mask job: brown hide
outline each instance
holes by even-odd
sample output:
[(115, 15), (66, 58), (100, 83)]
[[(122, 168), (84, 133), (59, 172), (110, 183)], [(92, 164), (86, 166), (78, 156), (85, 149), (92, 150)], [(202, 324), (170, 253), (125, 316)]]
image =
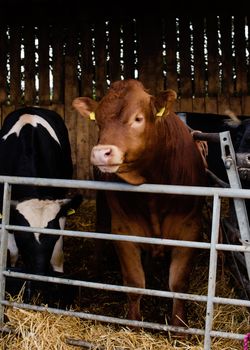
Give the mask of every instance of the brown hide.
[[(201, 186), (206, 184), (206, 176), (203, 161), (198, 149), (187, 127), (173, 111), (173, 106), (176, 95), (174, 91), (168, 90), (156, 97), (150, 95), (138, 80), (126, 80), (113, 83), (107, 93), (98, 104), (87, 98), (76, 99), (73, 104), (82, 115), (89, 116), (90, 112), (95, 112), (96, 121), (99, 127), (99, 142), (93, 149), (91, 153), (91, 162), (101, 170), (104, 180), (123, 181), (136, 185), (143, 183), (166, 184)], [(189, 196), (180, 196), (157, 194), (114, 192), (107, 191), (107, 196), (112, 218), (112, 233), (186, 240), (200, 240), (201, 228), (201, 213), (203, 199)], [(141, 250), (146, 249), (152, 252), (152, 256), (163, 253), (163, 247), (154, 245), (146, 245), (123, 242), (115, 242), (116, 247), (121, 266), (124, 285), (145, 288), (145, 276), (141, 260)], [(171, 260), (169, 270), (169, 289), (174, 292), (186, 292), (188, 288), (188, 282), (193, 260), (194, 250), (189, 248), (170, 247)], [(185, 306), (183, 301), (175, 299), (173, 303), (173, 310), (171, 320), (172, 325), (183, 325), (186, 320)], [(128, 294), (129, 308), (128, 317), (132, 319), (140, 319), (140, 295)]]

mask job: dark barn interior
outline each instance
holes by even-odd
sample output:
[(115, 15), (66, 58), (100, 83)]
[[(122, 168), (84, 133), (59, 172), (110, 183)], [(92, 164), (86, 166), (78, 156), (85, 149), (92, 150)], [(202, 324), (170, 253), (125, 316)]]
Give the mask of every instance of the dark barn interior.
[(196, 15), (184, 7), (178, 11), (170, 11), (161, 1), (155, 9), (146, 4), (141, 8), (135, 8), (128, 3), (114, 6), (109, 1), (100, 7), (90, 3), (87, 8), (83, 1), (74, 1), (68, 6), (60, 1), (35, 0), (25, 1), (1, 1), (0, 23), (0, 121), (11, 111), (23, 105), (37, 105), (55, 110), (61, 114), (67, 125), (70, 135), (75, 179), (91, 179), (92, 175), (89, 159), (89, 152), (96, 140), (96, 132), (94, 123), (83, 119), (72, 108), (72, 100), (78, 96), (91, 96), (98, 100), (103, 96), (111, 82), (119, 79), (138, 78), (153, 94), (167, 88), (174, 89), (178, 94), (176, 112), (187, 112), (224, 114), (226, 109), (230, 109), (237, 115), (250, 115), (249, 26), (249, 16), (241, 14), (231, 15), (224, 11)]

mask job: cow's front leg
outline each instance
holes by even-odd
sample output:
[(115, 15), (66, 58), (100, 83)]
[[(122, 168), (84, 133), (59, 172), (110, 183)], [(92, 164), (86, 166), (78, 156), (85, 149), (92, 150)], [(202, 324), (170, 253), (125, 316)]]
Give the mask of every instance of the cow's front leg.
[(53, 251), (52, 256), (50, 262), (54, 271), (62, 273), (64, 272), (64, 262), (63, 243), (63, 238), (61, 235), (56, 242)]
[[(194, 251), (193, 249), (187, 248), (174, 247), (172, 251), (169, 275), (169, 287), (172, 292), (177, 292), (184, 293), (188, 291), (190, 274), (192, 265), (192, 259)], [(185, 307), (185, 301), (181, 299), (176, 299), (176, 297), (173, 301), (173, 307), (172, 311), (171, 324), (175, 326), (183, 326), (187, 325), (187, 319)]]
[[(145, 277), (141, 261), (141, 254), (140, 249), (138, 245), (131, 242), (115, 242), (117, 252), (120, 262), (124, 286), (129, 286), (141, 288), (145, 288)], [(128, 313), (127, 318), (134, 320), (141, 320), (140, 305), (141, 295), (132, 293), (128, 293)]]
[(11, 267), (15, 267), (18, 259), (18, 252), (19, 254), (18, 248), (16, 243), (15, 238), (13, 233), (8, 233), (8, 249), (10, 253), (10, 263)]

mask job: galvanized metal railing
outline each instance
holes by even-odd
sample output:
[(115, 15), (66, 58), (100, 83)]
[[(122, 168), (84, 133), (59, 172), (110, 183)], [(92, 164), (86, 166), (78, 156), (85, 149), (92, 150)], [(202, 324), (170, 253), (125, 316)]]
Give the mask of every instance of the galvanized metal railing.
[[(9, 306), (41, 311), (45, 310), (57, 314), (74, 316), (86, 319), (118, 324), (123, 325), (134, 326), (165, 331), (173, 331), (204, 336), (204, 350), (210, 350), (212, 338), (217, 337), (244, 340), (244, 334), (239, 334), (213, 330), (214, 304), (226, 304), (250, 307), (250, 300), (235, 299), (218, 297), (215, 296), (215, 292), (218, 250), (233, 251), (250, 252), (250, 246), (244, 241), (242, 245), (236, 245), (222, 244), (218, 243), (221, 203), (221, 198), (239, 198), (246, 199), (250, 198), (250, 190), (242, 189), (203, 187), (179, 186), (147, 184), (136, 186), (126, 184), (96, 181), (67, 180), (55, 179), (28, 178), (0, 176), (0, 183), (4, 183), (3, 208), (1, 230), (0, 265), (0, 320), (3, 325), (4, 306)], [(99, 283), (37, 275), (23, 273), (6, 270), (8, 230), (25, 231), (34, 231), (34, 228), (11, 225), (9, 223), (9, 217), (11, 193), (11, 186), (14, 184), (60, 187), (95, 190), (108, 190), (135, 192), (162, 193), (169, 194), (192, 195), (213, 197), (212, 227), (211, 230), (211, 243), (203, 242), (195, 242), (133, 236), (125, 235), (109, 234), (97, 232), (58, 230), (35, 228), (36, 232), (46, 233), (74, 237), (81, 237), (110, 240), (119, 240), (137, 242), (185, 247), (192, 247), (206, 249), (210, 250), (209, 276), (208, 279), (208, 292), (207, 296), (201, 295), (146, 289)], [(165, 324), (137, 321), (87, 313), (83, 312), (78, 312), (14, 302), (10, 302), (5, 299), (5, 283), (6, 277), (15, 277), (26, 279), (84, 287), (123, 292), (131, 292), (139, 294), (206, 302), (206, 317), (204, 329), (177, 327)]]

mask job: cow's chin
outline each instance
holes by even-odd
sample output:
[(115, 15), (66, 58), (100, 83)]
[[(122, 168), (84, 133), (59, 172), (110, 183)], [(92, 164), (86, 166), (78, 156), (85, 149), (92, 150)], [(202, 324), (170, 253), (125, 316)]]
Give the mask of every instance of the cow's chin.
[(99, 170), (104, 173), (116, 173), (118, 171), (119, 167), (119, 165), (98, 165)]
[(135, 170), (129, 170), (124, 168), (119, 165), (98, 165), (99, 170), (104, 173), (111, 173), (115, 174), (124, 181), (132, 185), (138, 185), (142, 184), (146, 182), (146, 179), (142, 176)]

